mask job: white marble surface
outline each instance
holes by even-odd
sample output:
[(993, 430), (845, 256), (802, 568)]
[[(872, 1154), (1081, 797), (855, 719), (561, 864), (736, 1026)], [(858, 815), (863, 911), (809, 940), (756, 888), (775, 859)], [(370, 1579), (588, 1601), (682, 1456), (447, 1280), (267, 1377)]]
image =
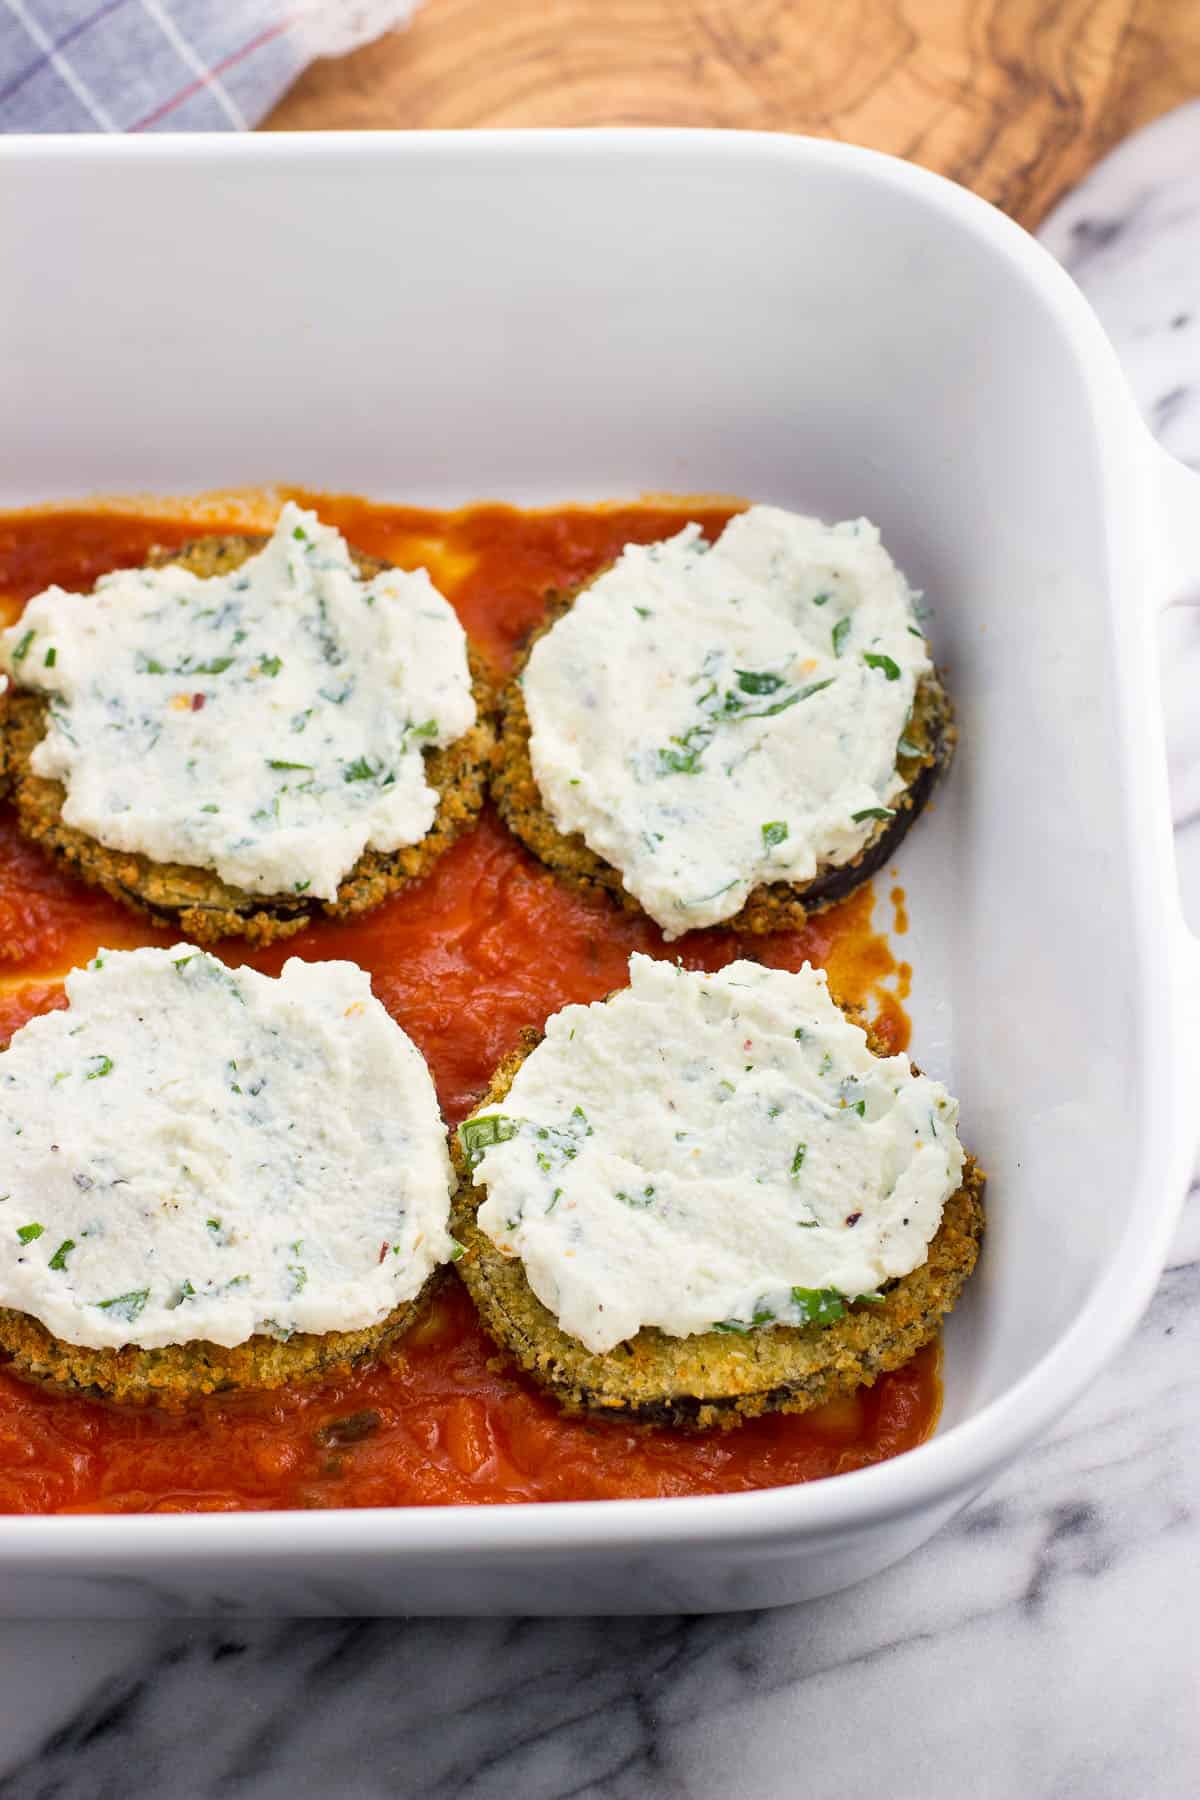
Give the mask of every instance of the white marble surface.
[[(1200, 1791), (1200, 1391), (1200, 1190), (1195, 1190), (1156, 1298), (1129, 1351), (1051, 1436), (943, 1534), (887, 1575), (821, 1603), (770, 1613), (675, 1620), (358, 1623), (0, 1625), (0, 1800), (180, 1800), (253, 1795), (258, 1800), (357, 1800), (371, 1796), (626, 1800), (851, 1800), (883, 1791), (900, 1800), (1189, 1800)], [(1122, 352), (1147, 415), (1173, 451), (1200, 466), (1200, 104), (1172, 116), (1121, 149), (1058, 212), (1044, 233), (1089, 293)], [(1172, 775), (1188, 913), (1200, 927), (1200, 706), (1200, 610), (1168, 620)]]

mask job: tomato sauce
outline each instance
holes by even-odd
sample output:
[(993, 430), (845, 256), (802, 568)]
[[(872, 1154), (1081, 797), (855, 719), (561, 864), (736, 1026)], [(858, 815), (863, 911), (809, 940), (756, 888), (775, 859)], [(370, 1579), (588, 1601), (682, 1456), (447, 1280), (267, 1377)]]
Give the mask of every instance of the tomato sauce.
[[(704, 1435), (567, 1417), (509, 1364), (481, 1330), (465, 1292), (453, 1285), (409, 1336), (368, 1367), (318, 1387), (211, 1398), (180, 1413), (122, 1408), (46, 1393), (0, 1369), (0, 1512), (216, 1510), (574, 1499), (702, 1493), (784, 1485), (878, 1462), (926, 1439), (941, 1405), (937, 1345), (855, 1395), (799, 1417), (774, 1416)], [(907, 1047), (909, 965), (897, 962), (876, 924), (870, 886), (794, 931), (754, 940), (703, 930), (665, 946), (656, 926), (562, 887), (487, 813), (422, 882), (354, 922), (318, 922), (283, 944), (253, 952), (236, 939), (220, 946), (223, 957), (275, 974), (289, 956), (353, 959), (370, 972), (375, 993), (428, 1057), (448, 1122), (462, 1119), (519, 1033), (566, 1003), (596, 1000), (625, 983), (630, 951), (681, 958), (687, 967), (715, 969), (743, 953), (778, 967), (822, 964), (839, 999), (865, 1008), (888, 1049)], [(694, 519), (715, 535), (735, 508), (731, 503), (657, 503), (525, 513), (494, 504), (441, 513), (296, 492), (359, 548), (406, 567), (426, 566), (496, 670), (503, 672), (543, 611), (547, 594), (592, 574), (630, 541), (654, 541)], [(62, 975), (98, 950), (175, 941), (71, 878), (20, 837), (8, 808), (0, 809), (0, 1043), (31, 1016), (63, 1004)], [(85, 591), (105, 569), (139, 564), (153, 545), (177, 544), (202, 531), (268, 529), (278, 494), (214, 511), (141, 514), (121, 507), (33, 512), (0, 518), (0, 622), (14, 619), (29, 596), (52, 582)], [(897, 929), (904, 930), (902, 891), (893, 892)]]

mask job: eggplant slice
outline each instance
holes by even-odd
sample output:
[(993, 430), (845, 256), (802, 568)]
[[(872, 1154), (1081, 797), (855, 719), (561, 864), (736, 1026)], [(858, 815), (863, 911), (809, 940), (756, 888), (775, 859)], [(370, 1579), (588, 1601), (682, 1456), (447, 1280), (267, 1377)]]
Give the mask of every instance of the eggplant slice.
[[(865, 845), (850, 862), (822, 865), (810, 881), (802, 883), (771, 882), (754, 889), (739, 912), (715, 928), (757, 935), (801, 927), (808, 915), (848, 896), (892, 857), (928, 799), (938, 776), (950, 762), (957, 735), (950, 702), (936, 670), (919, 681), (905, 735), (914, 752), (897, 758), (897, 768), (906, 786), (891, 803), (893, 817), (876, 823)], [(499, 697), (500, 727), (492, 794), (502, 819), (527, 848), (567, 884), (583, 891), (603, 891), (626, 911), (645, 915), (640, 903), (625, 889), (620, 871), (588, 846), (580, 833), (560, 833), (546, 808), (534, 776), (530, 753), (531, 727), (519, 678), (536, 641), (567, 613), (586, 583), (568, 594), (551, 596), (545, 621), (529, 637), (521, 659)]]
[[(487, 1190), (474, 1185), (456, 1136), (451, 1146), (460, 1183), (450, 1227), (466, 1252), (455, 1265), (490, 1336), (570, 1413), (586, 1412), (687, 1429), (728, 1427), (769, 1411), (801, 1413), (871, 1383), (881, 1374), (900, 1367), (937, 1334), (943, 1315), (951, 1311), (976, 1263), (984, 1222), (984, 1174), (972, 1157), (966, 1159), (962, 1183), (948, 1201), (925, 1263), (887, 1287), (883, 1301), (849, 1307), (843, 1319), (825, 1326), (763, 1328), (742, 1334), (712, 1331), (678, 1339), (648, 1327), (605, 1354), (596, 1354), (561, 1329), (552, 1313), (533, 1295), (519, 1258), (504, 1256), (478, 1226), (476, 1214)], [(524, 1060), (541, 1039), (532, 1031), (497, 1069), (481, 1106), (502, 1102)]]
[[(335, 901), (255, 894), (222, 881), (213, 870), (176, 863), (158, 863), (141, 854), (111, 849), (62, 821), (63, 784), (33, 774), (29, 758), (46, 731), (47, 700), (41, 695), (11, 690), (2, 720), (3, 738), (0, 765), (11, 785), (20, 831), (87, 882), (159, 925), (203, 945), (228, 936), (242, 936), (257, 946), (291, 936), (320, 917), (346, 918), (371, 909), (429, 871), (443, 852), (476, 821), (485, 797), (495, 742), (495, 689), (477, 653), (468, 648), (477, 719), (475, 725), (452, 745), (425, 751), (427, 780), (441, 795), (434, 823), (421, 842), (389, 853), (366, 850), (342, 881)], [(205, 537), (172, 551), (152, 551), (147, 566), (181, 565), (203, 579), (231, 573), (268, 541), (262, 535)], [(390, 565), (353, 551), (354, 564), (365, 581), (385, 571)]]
[(445, 1279), (444, 1268), (432, 1272), (417, 1297), (396, 1307), (379, 1324), (358, 1330), (294, 1334), (286, 1339), (257, 1334), (238, 1346), (224, 1347), (202, 1340), (149, 1349), (130, 1344), (117, 1349), (74, 1345), (57, 1338), (30, 1315), (0, 1307), (0, 1364), (16, 1374), (72, 1396), (176, 1409), (210, 1394), (239, 1389), (272, 1389), (348, 1373), (354, 1366), (373, 1358), (423, 1316)]

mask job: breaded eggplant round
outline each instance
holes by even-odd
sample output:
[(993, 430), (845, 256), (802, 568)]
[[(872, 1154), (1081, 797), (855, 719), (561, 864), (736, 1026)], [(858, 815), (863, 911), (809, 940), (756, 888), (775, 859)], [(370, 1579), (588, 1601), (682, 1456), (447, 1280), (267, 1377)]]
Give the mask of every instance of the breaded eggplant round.
[(429, 1277), (417, 1297), (397, 1307), (378, 1324), (364, 1329), (317, 1334), (298, 1333), (283, 1341), (260, 1333), (232, 1348), (201, 1340), (149, 1349), (132, 1344), (116, 1349), (73, 1345), (58, 1339), (32, 1316), (0, 1307), (0, 1352), (11, 1372), (67, 1395), (175, 1410), (208, 1395), (239, 1389), (270, 1389), (342, 1375), (378, 1354), (424, 1315), (446, 1275), (441, 1268)]
[[(721, 922), (722, 929), (754, 935), (801, 928), (807, 916), (848, 896), (894, 855), (951, 759), (957, 735), (951, 705), (939, 675), (935, 671), (919, 681), (905, 738), (906, 751), (898, 755), (896, 765), (905, 785), (891, 804), (892, 816), (875, 823), (863, 848), (849, 862), (822, 866), (810, 881), (768, 883), (755, 888), (737, 914)], [(548, 812), (534, 776), (530, 751), (531, 726), (520, 679), (535, 643), (569, 612), (576, 598), (590, 583), (571, 592), (551, 597), (544, 622), (529, 637), (518, 664), (499, 696), (500, 723), (491, 792), (502, 819), (529, 850), (567, 884), (585, 892), (602, 892), (628, 912), (644, 916), (643, 906), (625, 887), (621, 871), (590, 848), (579, 832), (562, 833)]]
[[(709, 1331), (678, 1339), (648, 1327), (605, 1354), (595, 1354), (566, 1332), (532, 1291), (519, 1258), (504, 1256), (478, 1225), (476, 1214), (487, 1192), (474, 1184), (457, 1138), (451, 1146), (461, 1185), (452, 1210), (452, 1231), (465, 1250), (456, 1266), (491, 1337), (567, 1410), (697, 1430), (732, 1426), (766, 1412), (801, 1413), (847, 1394), (900, 1367), (936, 1335), (944, 1315), (953, 1309), (977, 1261), (984, 1223), (984, 1173), (968, 1154), (959, 1188), (949, 1198), (924, 1263), (886, 1288), (881, 1302), (851, 1305), (836, 1323), (803, 1327), (776, 1326), (743, 1334)], [(497, 1104), (507, 1096), (517, 1072), (542, 1037), (531, 1031), (496, 1070), (480, 1108)]]
[[(468, 645), (468, 657), (477, 716), (475, 724), (453, 744), (424, 751), (426, 780), (441, 796), (433, 824), (421, 842), (389, 852), (366, 849), (340, 883), (336, 900), (307, 899), (294, 893), (267, 897), (224, 882), (212, 869), (154, 860), (140, 853), (115, 850), (63, 822), (64, 785), (33, 773), (29, 758), (45, 734), (48, 702), (42, 695), (10, 688), (7, 707), (0, 715), (0, 768), (12, 790), (20, 831), (82, 879), (161, 926), (203, 943), (237, 935), (259, 945), (290, 937), (321, 917), (344, 919), (371, 909), (428, 873), (444, 851), (476, 821), (486, 795), (495, 742), (496, 691), (480, 656)], [(266, 534), (204, 537), (175, 550), (153, 551), (145, 566), (179, 565), (202, 579), (229, 574), (264, 547)], [(353, 563), (364, 581), (383, 573), (390, 565), (352, 550)]]
[(167, 1404), (228, 1387), (271, 1387), (340, 1369), (376, 1352), (420, 1315), (454, 1247), (446, 1226), (454, 1181), (435, 1089), (424, 1057), (371, 991), (369, 975), (352, 963), (290, 960), (277, 978), (226, 965), (191, 945), (104, 952), (66, 977), (67, 1003), (29, 1019), (0, 1050), (0, 1134), (8, 1144), (0, 1224), (0, 1352), (17, 1372), (68, 1391)]

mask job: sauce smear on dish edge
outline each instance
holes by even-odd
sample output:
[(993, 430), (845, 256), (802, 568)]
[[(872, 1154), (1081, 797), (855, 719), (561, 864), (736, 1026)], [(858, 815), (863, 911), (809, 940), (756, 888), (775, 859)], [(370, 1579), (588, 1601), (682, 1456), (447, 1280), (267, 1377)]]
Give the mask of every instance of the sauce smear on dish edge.
[[(449, 1283), (423, 1322), (374, 1364), (336, 1381), (269, 1394), (217, 1395), (181, 1413), (119, 1408), (43, 1392), (0, 1370), (0, 1512), (215, 1510), (576, 1499), (696, 1494), (778, 1486), (878, 1463), (930, 1436), (941, 1404), (937, 1345), (866, 1390), (805, 1415), (769, 1417), (701, 1435), (568, 1417), (509, 1366), (483, 1332), (463, 1291)], [(375, 993), (428, 1057), (448, 1123), (463, 1118), (519, 1032), (568, 1002), (595, 1001), (626, 982), (630, 951), (681, 958), (687, 967), (714, 969), (743, 953), (788, 969), (808, 960), (826, 967), (837, 998), (864, 1008), (889, 1050), (908, 1047), (908, 973), (874, 925), (870, 886), (793, 932), (748, 941), (720, 931), (695, 932), (667, 947), (654, 925), (565, 889), (514, 841), (489, 811), (420, 884), (356, 922), (322, 922), (264, 952), (230, 940), (218, 953), (275, 974), (289, 956), (352, 959), (370, 971)], [(729, 502), (671, 502), (527, 512), (489, 503), (446, 514), (290, 490), (361, 549), (409, 568), (424, 565), (500, 673), (542, 614), (546, 594), (592, 575), (630, 541), (655, 541), (694, 519), (715, 536), (735, 508)], [(58, 870), (18, 835), (10, 810), (0, 810), (0, 1043), (32, 1015), (63, 1004), (62, 976), (97, 950), (176, 941)], [(108, 568), (139, 565), (152, 545), (176, 545), (202, 533), (270, 529), (282, 491), (141, 514), (124, 506), (42, 510), (0, 518), (0, 622), (11, 622), (31, 595), (54, 582), (84, 591)]]

